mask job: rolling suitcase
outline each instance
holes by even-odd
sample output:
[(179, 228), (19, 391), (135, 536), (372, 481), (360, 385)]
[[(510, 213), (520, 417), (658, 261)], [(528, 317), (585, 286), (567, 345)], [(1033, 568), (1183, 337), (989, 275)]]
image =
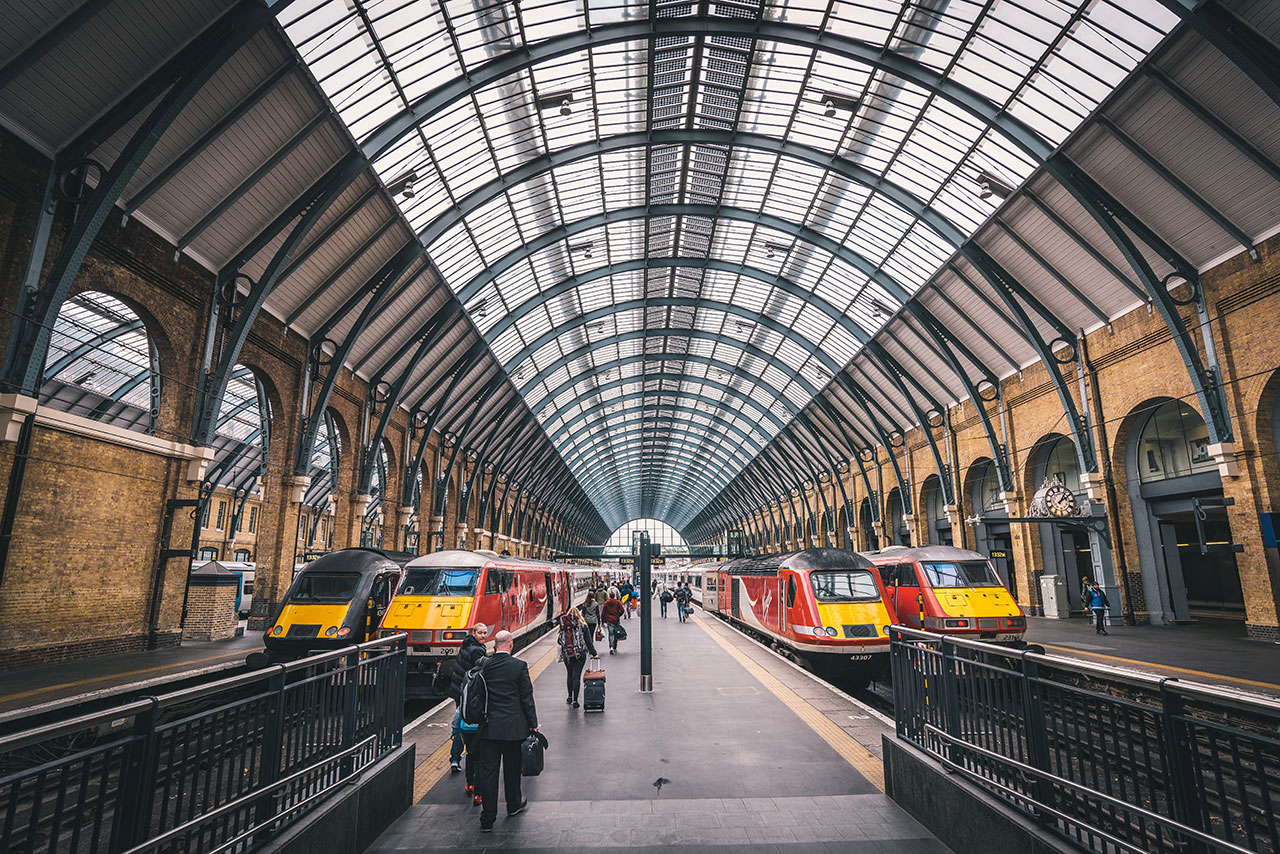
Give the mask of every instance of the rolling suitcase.
[(606, 675), (597, 656), (592, 658), (590, 666), (583, 674), (584, 685), (583, 700), (584, 712), (595, 711), (603, 711), (605, 703), (605, 687)]

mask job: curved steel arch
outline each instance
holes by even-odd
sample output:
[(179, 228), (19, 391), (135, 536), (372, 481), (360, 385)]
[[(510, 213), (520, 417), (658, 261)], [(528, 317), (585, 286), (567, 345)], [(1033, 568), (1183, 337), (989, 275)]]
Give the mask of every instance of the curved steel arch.
[[(648, 461), (640, 458), (640, 451), (634, 449), (624, 453), (618, 457), (619, 465), (608, 473), (588, 473), (585, 477), (586, 489), (590, 495), (592, 490), (604, 488), (600, 478), (610, 477), (619, 478), (623, 475), (631, 473), (650, 472)], [(714, 486), (695, 485), (690, 488), (699, 492), (699, 500), (709, 503), (714, 494)], [(593, 493), (601, 496), (601, 500), (613, 501), (615, 497), (619, 499), (631, 500), (636, 497), (634, 493), (617, 490), (612, 497), (605, 496), (603, 492)]]
[[(600, 434), (583, 447), (581, 455), (576, 455), (570, 466), (573, 475), (578, 476), (584, 466), (594, 465), (600, 460), (598, 439), (607, 440), (609, 448), (622, 447), (613, 439), (625, 437), (626, 430), (610, 434)], [(744, 466), (751, 462), (751, 457), (741, 450), (741, 446), (724, 446), (724, 442), (708, 443), (708, 439), (717, 439), (717, 434), (711, 433), (700, 435), (685, 429), (684, 436), (677, 442), (666, 442), (663, 447), (672, 448), (687, 446), (690, 437), (701, 440), (694, 449), (730, 448), (733, 452), (730, 456)], [(764, 449), (763, 445), (750, 438), (748, 432), (733, 423), (688, 406), (667, 406), (667, 410), (703, 417), (738, 435), (758, 453)], [(658, 424), (670, 425), (674, 428), (688, 423), (667, 415), (659, 415), (636, 424), (643, 426)], [(588, 424), (574, 431), (568, 440), (572, 441), (596, 425)], [(622, 414), (632, 414), (646, 411), (644, 406), (623, 407)], [(739, 453), (746, 458), (745, 462), (740, 460)], [(703, 425), (697, 424), (698, 428), (705, 429)]]
[(638, 131), (597, 138), (543, 154), (502, 173), (457, 201), (418, 232), (419, 242), (428, 247), (475, 212), (513, 188), (562, 166), (584, 159), (636, 148), (671, 145), (696, 145), (753, 149), (816, 166), (866, 188), (911, 216), (927, 224), (939, 237), (958, 248), (968, 236), (946, 216), (901, 186), (846, 158), (814, 147), (765, 134), (706, 129), (662, 129), (649, 132)]
[[(593, 436), (581, 447), (584, 452), (597, 450), (601, 444), (607, 442), (609, 447), (619, 447), (620, 442), (634, 436), (635, 428), (645, 428), (660, 424), (675, 427), (688, 423), (669, 415), (655, 415), (644, 422), (631, 425), (616, 433)], [(706, 448), (711, 456), (715, 450), (723, 450), (724, 462), (741, 466), (748, 465), (753, 458), (737, 445), (726, 446), (722, 443), (710, 444), (700, 444), (697, 448)], [(708, 415), (690, 407), (666, 407), (675, 411), (707, 418), (742, 436), (758, 454), (765, 446), (755, 442), (740, 428), (717, 417)], [(585, 466), (595, 464), (601, 459), (599, 455), (588, 456), (584, 453), (567, 466), (576, 478)], [(585, 425), (567, 439), (571, 442), (595, 425)], [(644, 407), (632, 406), (622, 411), (628, 413), (644, 411)], [(676, 447), (685, 441), (681, 438), (680, 442), (662, 442), (664, 446)], [(706, 438), (713, 438), (710, 433)]]
[[(732, 373), (737, 366), (719, 359), (698, 354), (666, 355), (655, 357), (649, 354), (641, 353), (622, 357), (598, 364), (596, 368), (602, 372), (638, 362), (651, 361), (680, 361), (706, 365)], [(529, 407), (534, 417), (558, 397), (593, 375), (583, 374), (569, 379), (559, 385), (535, 405)], [(768, 389), (793, 415), (801, 410), (762, 378), (753, 378), (752, 382), (757, 386)], [(679, 376), (690, 381), (705, 382), (708, 380), (692, 375), (674, 375), (662, 374), (666, 376)], [(609, 387), (623, 380), (631, 381), (640, 376), (655, 376), (657, 375), (637, 375), (610, 381)], [(562, 412), (566, 407), (558, 407), (553, 413)], [(601, 385), (596, 388), (604, 389), (607, 385)]]
[[(712, 407), (718, 412), (727, 410), (735, 423), (754, 424), (758, 422), (730, 406), (723, 401), (717, 401), (700, 393), (684, 392), (658, 392), (643, 389), (632, 392), (628, 392), (606, 401), (602, 401), (599, 407), (586, 408), (559, 426), (549, 437), (553, 443), (579, 422), (594, 415), (600, 415), (603, 407), (610, 407), (638, 399), (647, 399), (652, 400), (659, 397), (673, 397), (680, 401), (697, 401)], [(734, 396), (761, 409), (766, 409), (745, 394), (735, 393)], [(605, 419), (597, 417), (584, 426), (592, 427), (601, 426)], [(670, 404), (660, 404), (655, 402), (650, 408), (670, 408)], [(606, 416), (610, 419), (620, 413), (612, 412)], [(639, 379), (642, 384), (649, 377)], [(729, 389), (731, 394), (735, 390)]]
[[(691, 446), (687, 434), (675, 441), (661, 445), (665, 453), (671, 453), (694, 462), (699, 462), (699, 451), (706, 447), (708, 457), (713, 457), (720, 463), (728, 467), (744, 465), (741, 457), (731, 453), (737, 446), (726, 447), (721, 444)], [(593, 436), (586, 447), (594, 449), (611, 440), (624, 440), (627, 444), (622, 456), (636, 453), (643, 449), (643, 442), (651, 438), (655, 443), (652, 447), (659, 448), (655, 437), (645, 435), (645, 431), (655, 423), (662, 424), (682, 423), (669, 416), (656, 417), (650, 424), (632, 424), (612, 436)], [(606, 463), (613, 457), (604, 459)]]
[[(531, 389), (559, 369), (597, 349), (647, 337), (674, 337), (695, 338), (729, 346), (770, 364), (773, 357), (753, 345), (738, 342), (699, 329), (665, 328), (637, 330), (620, 334), (601, 341), (585, 342), (557, 359), (528, 380), (519, 389), (521, 396), (527, 398)], [(811, 398), (819, 392), (808, 380), (792, 371), (792, 378)], [(661, 357), (676, 361), (675, 354)], [(650, 355), (651, 360), (659, 360), (660, 356)]]
[[(620, 313), (654, 307), (696, 307), (748, 319), (786, 339), (795, 340), (791, 328), (777, 320), (735, 304), (689, 297), (664, 297), (630, 300), (611, 304), (580, 315), (572, 320), (548, 331), (530, 343), (501, 367), (510, 374), (515, 368), (567, 332), (587, 325), (594, 321)], [(814, 343), (801, 336), (800, 341), (808, 344), (812, 353), (829, 373), (834, 376), (844, 368)], [(765, 358), (780, 370), (790, 371), (797, 378), (800, 373), (769, 356)], [(750, 346), (719, 335), (712, 335), (717, 341), (730, 343), (741, 348)], [(650, 337), (687, 337), (691, 329), (664, 336), (655, 331)]]
[[(618, 378), (592, 388), (590, 393), (600, 393), (629, 384), (655, 380), (698, 383), (722, 391), (739, 399), (758, 409), (781, 430), (787, 423), (744, 391), (709, 377), (705, 378), (681, 374), (663, 372), (639, 374)], [(554, 421), (566, 410), (579, 403), (577, 399), (557, 409), (544, 421)], [(647, 392), (652, 395), (679, 396), (688, 396), (688, 392), (663, 390)], [(756, 383), (758, 387), (769, 387), (761, 383)], [(610, 400), (604, 404), (609, 405), (616, 401)], [(594, 411), (584, 409), (584, 413)]]
[(646, 19), (607, 24), (546, 39), (499, 55), (423, 96), (373, 131), (360, 146), (364, 154), (372, 161), (415, 128), (451, 107), (455, 101), (537, 64), (591, 48), (628, 41), (655, 40), (663, 36), (684, 37), (703, 35), (734, 36), (771, 41), (816, 49), (892, 74), (956, 105), (980, 123), (998, 131), (1037, 162), (1043, 162), (1052, 152), (1052, 146), (1031, 128), (979, 94), (919, 62), (853, 38), (785, 22), (696, 15), (687, 17)]
[[(623, 447), (622, 441), (627, 434), (623, 431), (597, 436), (580, 450), (584, 453), (576, 454), (570, 468), (575, 476), (581, 473), (584, 467), (597, 464), (609, 449)], [(733, 423), (686, 406), (672, 406), (665, 409), (702, 417), (738, 435), (758, 454), (765, 446), (755, 442), (745, 430)], [(639, 424), (639, 426), (650, 426), (658, 424), (669, 425), (673, 428), (688, 423), (668, 415), (652, 416)], [(753, 458), (741, 450), (741, 445), (728, 446), (735, 452), (729, 455), (744, 467)], [(577, 429), (567, 440), (572, 441), (597, 425), (586, 425)], [(698, 450), (727, 447), (721, 442), (709, 444), (704, 441), (696, 446)], [(625, 414), (647, 411), (643, 405), (629, 407), (621, 411)], [(684, 438), (677, 442), (663, 442), (663, 447), (672, 448), (687, 442)], [(703, 437), (686, 431), (686, 435), (706, 440), (716, 438), (712, 432)], [(607, 446), (602, 448), (596, 438), (607, 441)], [(745, 462), (737, 457), (740, 452), (746, 457)]]

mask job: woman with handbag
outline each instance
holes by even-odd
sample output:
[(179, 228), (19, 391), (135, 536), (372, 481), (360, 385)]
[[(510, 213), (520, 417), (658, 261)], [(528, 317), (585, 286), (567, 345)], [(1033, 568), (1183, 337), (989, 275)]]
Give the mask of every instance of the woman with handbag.
[(566, 703), (571, 704), (574, 709), (578, 708), (582, 674), (587, 654), (587, 646), (585, 640), (585, 625), (581, 620), (581, 616), (576, 609), (571, 608), (560, 616), (557, 640), (559, 647), (559, 659), (565, 663), (567, 674), (567, 692)]
[(599, 640), (603, 637), (598, 637), (600, 618), (600, 605), (594, 592), (589, 591), (586, 595), (585, 601), (578, 609), (584, 621), (584, 636), (588, 652), (593, 658), (597, 655), (593, 640)]

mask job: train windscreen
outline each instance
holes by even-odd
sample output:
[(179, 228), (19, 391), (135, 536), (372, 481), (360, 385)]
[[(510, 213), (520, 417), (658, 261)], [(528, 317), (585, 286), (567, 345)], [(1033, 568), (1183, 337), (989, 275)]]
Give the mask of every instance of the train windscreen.
[(922, 565), (932, 587), (937, 588), (995, 587), (1003, 586), (987, 561), (957, 561), (955, 562), (945, 562), (923, 563)]
[(821, 603), (877, 601), (880, 597), (878, 589), (871, 571), (863, 569), (841, 569), (810, 572), (810, 577), (816, 600)]
[(424, 596), (470, 596), (474, 594), (478, 575), (478, 571), (474, 569), (455, 569), (436, 567), (411, 567), (407, 569), (397, 594)]
[(325, 602), (348, 602), (356, 595), (356, 591), (362, 576), (358, 573), (334, 572), (304, 572), (299, 578), (290, 598), (296, 603)]

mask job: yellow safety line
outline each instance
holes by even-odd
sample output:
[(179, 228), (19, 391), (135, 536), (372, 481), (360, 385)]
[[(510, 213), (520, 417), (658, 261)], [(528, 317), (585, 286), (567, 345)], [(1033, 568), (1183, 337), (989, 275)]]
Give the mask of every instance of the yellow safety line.
[(1127, 658), (1082, 650), (1070, 647), (1041, 643), (1043, 647), (1079, 655), (1083, 655), (1105, 660), (1119, 662), (1137, 666), (1142, 669), (1159, 671), (1169, 671), (1219, 680), (1226, 680), (1256, 687), (1266, 688), (1275, 691), (1280, 691), (1280, 685), (1266, 682), (1184, 668), (1152, 662)]
[(242, 649), (235, 652), (223, 653), (216, 655), (165, 665), (161, 665), (120, 673), (113, 673), (29, 690), (0, 697), (0, 702), (6, 702), (34, 695), (42, 694), (102, 681), (124, 677), (129, 677), (157, 671), (174, 669), (222, 659), (229, 659), (239, 657), (243, 658), (247, 651)]
[(880, 759), (821, 712), (707, 625), (706, 619), (695, 620), (711, 638), (730, 654), (755, 678), (797, 715), (820, 737), (865, 778), (880, 791), (885, 791), (883, 764)]
[[(452, 741), (451, 736), (447, 736), (443, 744), (416, 767), (414, 777), (414, 802), (418, 801), (448, 772), (450, 749)], [(559, 648), (554, 646), (537, 661), (530, 665), (530, 680), (536, 680), (556, 658)]]

